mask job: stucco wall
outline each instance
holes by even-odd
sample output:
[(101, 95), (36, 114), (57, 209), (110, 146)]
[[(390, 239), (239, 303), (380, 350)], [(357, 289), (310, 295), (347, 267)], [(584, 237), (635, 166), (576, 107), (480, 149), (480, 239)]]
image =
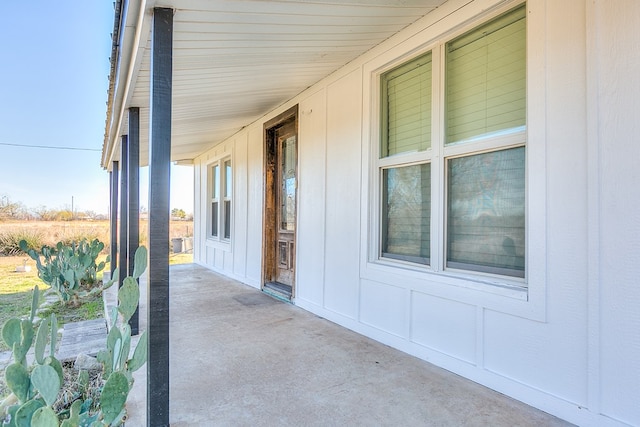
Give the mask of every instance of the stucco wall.
[[(373, 124), (375, 74), (381, 66), (412, 54), (467, 22), (472, 22), (500, 2), (494, 0), (452, 1), (332, 75), (196, 159), (196, 186), (202, 197), (196, 201), (196, 261), (259, 288), (261, 276), (263, 175), (263, 123), (294, 104), (299, 104), (299, 163), (296, 304), (345, 326), (503, 392), (580, 425), (640, 425), (640, 290), (638, 286), (640, 249), (638, 112), (640, 95), (637, 80), (640, 56), (636, 27), (640, 24), (640, 5), (633, 0), (615, 2), (575, 0), (528, 2), (528, 208), (529, 256), (528, 294), (511, 294), (440, 275), (380, 266), (371, 260), (372, 154), (375, 143)], [(227, 153), (232, 155), (234, 170), (233, 239), (226, 246), (206, 240), (206, 173), (208, 163)]]

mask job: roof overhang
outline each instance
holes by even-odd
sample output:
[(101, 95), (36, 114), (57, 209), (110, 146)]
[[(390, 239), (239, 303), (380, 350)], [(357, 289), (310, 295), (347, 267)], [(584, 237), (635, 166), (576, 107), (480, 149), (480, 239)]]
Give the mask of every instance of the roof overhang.
[(115, 4), (113, 43), (102, 166), (109, 169), (112, 161), (119, 159), (120, 137), (128, 133), (127, 108), (140, 107), (140, 158), (142, 166), (147, 163), (149, 134), (151, 26), (154, 7), (174, 8), (172, 127), (172, 160), (186, 163), (249, 124), (443, 4), (446, 0), (297, 0), (266, 1), (262, 0), (174, 0), (170, 1), (118, 0)]

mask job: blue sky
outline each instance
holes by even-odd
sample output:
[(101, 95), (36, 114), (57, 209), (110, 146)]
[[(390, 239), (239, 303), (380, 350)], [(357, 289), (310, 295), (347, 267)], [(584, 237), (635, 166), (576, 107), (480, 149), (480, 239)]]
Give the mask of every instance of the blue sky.
[[(109, 0), (70, 0), (59, 2), (37, 0), (33, 2), (3, 2), (3, 12), (7, 18), (0, 27), (0, 36), (2, 40), (0, 70), (0, 196), (8, 196), (13, 202), (21, 202), (28, 207), (70, 208), (73, 197), (75, 209), (107, 213), (109, 205), (108, 173), (100, 167), (100, 152), (104, 134), (111, 40), (113, 25), (113, 2)], [(171, 191), (171, 205), (192, 213), (193, 191), (184, 191), (185, 187), (192, 188), (192, 168), (175, 166), (172, 170), (172, 180), (181, 191)], [(36, 145), (54, 147), (72, 147), (96, 151), (29, 148), (24, 145)], [(147, 206), (147, 187), (144, 181), (141, 186), (141, 204)], [(146, 181), (147, 169), (143, 168), (140, 179)], [(16, 144), (20, 147), (5, 144)]]

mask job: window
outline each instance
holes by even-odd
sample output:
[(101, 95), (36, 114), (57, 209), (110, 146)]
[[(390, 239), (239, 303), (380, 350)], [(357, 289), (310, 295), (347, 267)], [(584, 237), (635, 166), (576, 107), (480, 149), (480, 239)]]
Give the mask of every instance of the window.
[(211, 217), (210, 233), (212, 237), (219, 237), (219, 196), (220, 192), (219, 183), (220, 181), (219, 164), (214, 164), (211, 168), (211, 174), (210, 172), (211, 180), (211, 198), (210, 219)]
[(224, 201), (223, 199), (224, 211), (222, 216), (223, 218), (223, 235), (224, 239), (230, 239), (231, 235), (231, 211), (232, 177), (231, 160), (224, 160)]
[(430, 199), (430, 163), (383, 169), (383, 204), (384, 214), (382, 250), (382, 256), (429, 265), (430, 249), (430, 218), (431, 214)]
[[(430, 252), (430, 224), (431, 210), (430, 199), (431, 185), (429, 155), (427, 151), (431, 146), (431, 98), (432, 88), (431, 75), (432, 67), (431, 52), (384, 74), (381, 79), (382, 107), (382, 131), (381, 158), (398, 156), (399, 161), (392, 161), (390, 165), (382, 168), (382, 195), (383, 211), (381, 252), (384, 257), (429, 264)], [(417, 164), (407, 164), (401, 160), (410, 161), (416, 159), (399, 156), (402, 154), (422, 152), (419, 156), (425, 161)]]
[(231, 236), (232, 180), (232, 167), (230, 158), (225, 158), (217, 161), (210, 165), (209, 170), (209, 174), (210, 178), (209, 183), (210, 186), (209, 191), (210, 196), (209, 211), (210, 224), (209, 233), (210, 237), (219, 240), (230, 240)]
[(446, 262), (448, 267), (520, 277), (524, 276), (524, 225), (525, 193), (524, 176), (525, 150), (523, 146), (509, 149), (447, 159), (447, 253)]
[(525, 278), (525, 167), (526, 145), (526, 48), (525, 6), (520, 6), (446, 42), (433, 46), (431, 50), (380, 75), (380, 152), (377, 164), (380, 193), (380, 230), (379, 257), (394, 262), (401, 261), (427, 266), (436, 271), (444, 270)]

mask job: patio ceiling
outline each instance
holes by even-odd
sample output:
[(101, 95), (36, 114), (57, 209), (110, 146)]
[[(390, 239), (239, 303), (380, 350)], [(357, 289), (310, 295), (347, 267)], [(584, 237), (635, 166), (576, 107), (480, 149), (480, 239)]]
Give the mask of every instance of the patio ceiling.
[(120, 136), (127, 133), (127, 108), (140, 106), (140, 157), (142, 165), (146, 165), (148, 156), (151, 31), (153, 7), (174, 8), (172, 139), (172, 161), (190, 160), (299, 93), (441, 5), (447, 0), (284, 0), (276, 1), (254, 0), (178, 0), (170, 1), (117, 0), (112, 58), (118, 58), (112, 65), (102, 160), (103, 167), (109, 168), (112, 160), (118, 160)]

